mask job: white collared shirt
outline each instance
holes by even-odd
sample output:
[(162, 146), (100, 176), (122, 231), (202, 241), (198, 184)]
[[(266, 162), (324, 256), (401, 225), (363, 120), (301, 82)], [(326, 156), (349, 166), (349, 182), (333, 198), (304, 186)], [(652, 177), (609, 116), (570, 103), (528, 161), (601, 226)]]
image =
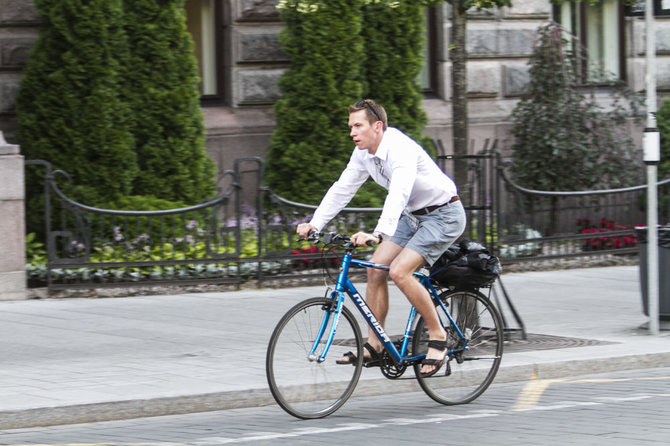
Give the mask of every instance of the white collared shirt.
[(391, 236), (395, 233), (400, 216), (405, 209), (411, 212), (429, 206), (447, 203), (458, 192), (455, 183), (443, 172), (419, 144), (396, 128), (388, 127), (384, 134), (375, 154), (371, 154), (366, 150), (355, 148), (347, 165), (340, 177), (330, 188), (322, 200), (310, 223), (314, 227), (319, 231), (346, 206), (366, 179), (371, 176), (375, 182), (388, 190), (381, 215), (374, 231)]

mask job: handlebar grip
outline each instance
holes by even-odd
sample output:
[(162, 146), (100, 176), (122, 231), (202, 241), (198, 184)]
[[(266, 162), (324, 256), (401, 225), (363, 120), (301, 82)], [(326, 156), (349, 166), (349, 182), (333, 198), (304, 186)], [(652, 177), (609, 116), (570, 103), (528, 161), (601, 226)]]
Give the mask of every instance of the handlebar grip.
[(372, 247), (376, 246), (377, 244), (376, 242), (372, 240), (368, 240), (366, 243), (367, 246)]

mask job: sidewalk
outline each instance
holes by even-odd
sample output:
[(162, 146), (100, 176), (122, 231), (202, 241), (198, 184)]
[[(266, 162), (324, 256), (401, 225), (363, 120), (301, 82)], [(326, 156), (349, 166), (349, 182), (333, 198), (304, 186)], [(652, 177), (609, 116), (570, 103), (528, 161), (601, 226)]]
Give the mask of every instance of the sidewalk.
[[(265, 353), (269, 336), (282, 313), (303, 298), (323, 295), (324, 287), (301, 288), (121, 298), (12, 301), (0, 302), (0, 429), (116, 419), (273, 404), (265, 379)], [(642, 312), (637, 265), (615, 267), (504, 274), (503, 283), (526, 326), (528, 341), (516, 340), (507, 348), (496, 382), (648, 367), (670, 366), (670, 331), (651, 337), (643, 326), (649, 319)], [(355, 395), (377, 392), (401, 391), (403, 386), (383, 378), (377, 369), (365, 369)], [(405, 298), (392, 286), (391, 308), (387, 328), (391, 334), (402, 331), (407, 305)], [(511, 326), (513, 318), (505, 312)]]

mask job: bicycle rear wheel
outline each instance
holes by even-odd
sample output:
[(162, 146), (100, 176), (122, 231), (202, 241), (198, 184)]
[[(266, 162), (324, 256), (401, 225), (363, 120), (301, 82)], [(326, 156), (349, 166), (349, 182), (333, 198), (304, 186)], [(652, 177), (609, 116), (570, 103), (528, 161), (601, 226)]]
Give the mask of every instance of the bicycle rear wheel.
[[(414, 364), (415, 373), (421, 387), (430, 397), (441, 404), (452, 405), (469, 403), (482, 394), (492, 382), (498, 370), (502, 358), (504, 337), (501, 319), (498, 312), (488, 298), (476, 291), (448, 291), (441, 294), (440, 298), (445, 304), (452, 317), (466, 339), (460, 339), (453, 326), (446, 327), (450, 353), (445, 359), (445, 363), (435, 375), (428, 377), (420, 376), (421, 364)], [(427, 353), (428, 334), (423, 317), (417, 323), (413, 343), (413, 352), (418, 355)], [(440, 307), (436, 307), (444, 324), (449, 322)]]
[[(360, 329), (353, 315), (347, 308), (343, 307), (338, 323), (336, 335), (323, 362), (316, 361), (322, 352), (333, 322), (332, 300), (324, 298), (313, 298), (304, 301), (295, 306), (284, 315), (276, 327), (270, 339), (266, 360), (266, 374), (271, 392), (278, 404), (286, 411), (296, 417), (305, 419), (325, 417), (338, 409), (351, 395), (359, 379), (362, 368), (362, 346)], [(336, 364), (336, 360), (342, 357), (348, 351), (352, 351), (358, 358), (353, 365)], [(316, 341), (325, 319), (327, 324), (321, 340)], [(317, 341), (318, 347), (313, 355), (308, 354)]]

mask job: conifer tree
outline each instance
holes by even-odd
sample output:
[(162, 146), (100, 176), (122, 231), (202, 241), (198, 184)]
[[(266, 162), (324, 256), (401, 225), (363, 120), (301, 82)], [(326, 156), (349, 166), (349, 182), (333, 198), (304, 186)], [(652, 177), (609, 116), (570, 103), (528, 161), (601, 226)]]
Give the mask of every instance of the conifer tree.
[(425, 7), (421, 1), (405, 1), (387, 2), (371, 2), (364, 7), (364, 25), (361, 32), (365, 46), (365, 57), (362, 69), (367, 83), (365, 96), (373, 99), (384, 106), (388, 116), (389, 125), (399, 128), (419, 142), (426, 150), (433, 148), (429, 138), (423, 136), (423, 129), (428, 120), (422, 106), (423, 94), (418, 80), (423, 64), (422, 52), (425, 45), (424, 13)]
[(658, 168), (658, 174), (661, 179), (670, 178), (670, 98), (665, 98), (657, 112), (657, 126), (660, 132), (661, 144), (660, 150), (661, 156), (661, 161)]
[(212, 194), (214, 183), (214, 164), (205, 151), (204, 142), (204, 124), (199, 100), (197, 62), (193, 54), (193, 44), (186, 27), (183, 0), (124, 0), (125, 22), (131, 55), (124, 63), (124, 98), (131, 106), (133, 120), (131, 130), (134, 136), (140, 173), (133, 182), (133, 194), (154, 196), (163, 199), (194, 204)]
[[(130, 192), (132, 183), (137, 171), (132, 134), (128, 129), (129, 109), (120, 99), (118, 94), (121, 84), (118, 56), (127, 52), (127, 43), (123, 29), (121, 0), (36, 0), (35, 5), (43, 19), (39, 36), (28, 61), (17, 98), (16, 108), (18, 120), (17, 137), (26, 159), (45, 159), (56, 169), (63, 169), (69, 173), (76, 187), (69, 189), (67, 184), (61, 184), (76, 198), (86, 203), (93, 205)], [(28, 206), (28, 232), (42, 233), (43, 210), (42, 193), (44, 172), (30, 169), (26, 177), (26, 190)]]
[(348, 105), (361, 99), (362, 88), (360, 64), (364, 54), (360, 36), (361, 16), (361, 0), (304, 1), (298, 0), (283, 0), (279, 5), (281, 17), (286, 25), (280, 35), (282, 47), (290, 55), (292, 63), (278, 82), (282, 95), (274, 107), (277, 123), (268, 152), (266, 174), (266, 182), (278, 194), (307, 203), (318, 203), (327, 189), (339, 175), (350, 157), (353, 146), (347, 127)]
[[(268, 153), (266, 182), (278, 193), (299, 201), (317, 203), (345, 166), (353, 148), (347, 129), (348, 105), (365, 98), (371, 98), (383, 105), (387, 111), (390, 125), (400, 128), (429, 149), (431, 145), (422, 133), (427, 118), (421, 107), (422, 94), (417, 78), (422, 66), (423, 30), (423, 9), (436, 0), (402, 1), (380, 0), (282, 0), (278, 6), (286, 26), (281, 35), (281, 43), (292, 59), (292, 64), (280, 80), (282, 97), (275, 106), (277, 125)], [(382, 206), (386, 193), (369, 180), (359, 191), (351, 204), (360, 206)]]
[(550, 23), (540, 28), (537, 41), (529, 63), (530, 80), (523, 97), (514, 110), (512, 116), (512, 133), (515, 137), (512, 169), (516, 180), (522, 185), (533, 189), (566, 191), (627, 186), (638, 182), (639, 176), (630, 168), (641, 160), (627, 129), (627, 121), (635, 111), (639, 101), (619, 84), (609, 94), (610, 104), (606, 110), (596, 101), (594, 96), (584, 93), (585, 89), (579, 79), (578, 64), (575, 60), (578, 52), (568, 51), (562, 28), (558, 24)]

